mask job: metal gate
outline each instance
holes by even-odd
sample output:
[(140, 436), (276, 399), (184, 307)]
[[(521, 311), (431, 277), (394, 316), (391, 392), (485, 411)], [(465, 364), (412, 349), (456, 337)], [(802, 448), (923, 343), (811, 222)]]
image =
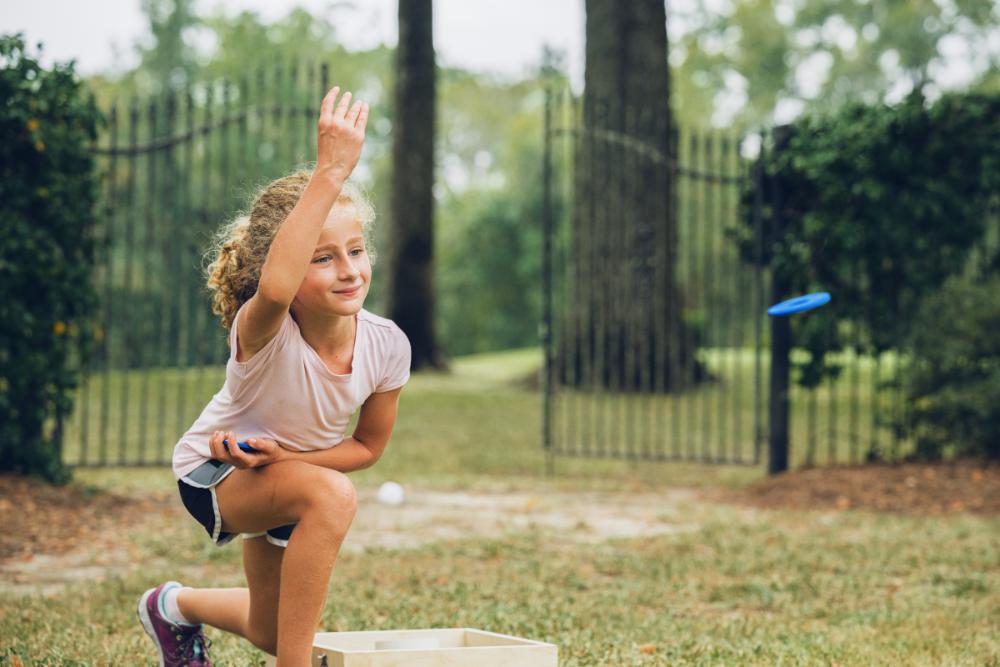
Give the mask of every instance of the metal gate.
[[(728, 232), (740, 223), (741, 197), (751, 176), (750, 163), (740, 156), (740, 139), (719, 131), (674, 131), (673, 154), (668, 156), (626, 134), (583, 127), (580, 104), (568, 90), (546, 92), (544, 165), (543, 372), (543, 446), (548, 453), (561, 455), (757, 465), (765, 438), (762, 396), (765, 369), (762, 356), (766, 275), (752, 263), (742, 262)], [(615, 210), (627, 210), (626, 200), (645, 196), (639, 187), (628, 184), (600, 192), (581, 187), (580, 170), (618, 173), (647, 164), (656, 164), (666, 180), (654, 187), (672, 188), (672, 204), (661, 220), (615, 216)], [(605, 163), (589, 165), (587, 157), (600, 154)]]
[[(773, 133), (741, 138), (723, 131), (674, 128), (669, 155), (640, 141), (632, 134), (584, 127), (580, 100), (568, 90), (546, 90), (543, 186), (543, 438), (550, 466), (554, 455), (755, 465), (767, 458), (772, 469), (901, 460), (916, 447), (905, 427), (903, 379), (908, 363), (904, 340), (887, 350), (873, 345), (873, 332), (840, 313), (837, 300), (808, 318), (831, 332), (838, 326), (845, 347), (828, 353), (825, 362), (835, 370), (810, 389), (799, 383), (798, 362), (808, 361), (808, 351), (796, 347), (789, 318), (773, 318), (765, 328), (767, 304), (789, 297), (762, 261), (765, 240), (781, 228), (780, 194), (763, 176), (764, 166), (782, 150)], [(621, 174), (644, 164), (659, 164), (663, 177), (656, 183), (616, 185), (605, 190), (582, 186), (581, 173)], [(669, 192), (670, 205), (662, 215), (647, 219), (609, 214), (629, 200), (648, 196), (656, 189)], [(996, 212), (989, 211), (988, 233), (975, 257), (992, 257), (1000, 241)], [(591, 164), (596, 154), (609, 164)]]

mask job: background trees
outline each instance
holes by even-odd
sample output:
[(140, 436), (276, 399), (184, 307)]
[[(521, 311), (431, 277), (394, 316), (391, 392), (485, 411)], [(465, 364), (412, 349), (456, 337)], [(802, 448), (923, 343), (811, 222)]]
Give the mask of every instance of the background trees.
[[(756, 128), (795, 110), (821, 109), (847, 101), (883, 99), (901, 80), (899, 73), (926, 73), (924, 89), (933, 98), (942, 59), (941, 45), (960, 35), (984, 54), (992, 53), (983, 42), (998, 19), (988, 2), (936, 3), (810, 1), (794, 5), (768, 0), (738, 0), (723, 14), (701, 3), (669, 5), (666, 17), (673, 40), (670, 49), (670, 107), (675, 126), (691, 128), (717, 124)], [(540, 262), (537, 226), (512, 223), (515, 217), (525, 221), (539, 210), (540, 119), (542, 102), (538, 79), (502, 80), (449, 68), (437, 68), (436, 149), (433, 252), (434, 321), (438, 347), (447, 355), (537, 344), (539, 305), (535, 268)], [(159, 94), (164, 83), (199, 82), (248, 77), (253, 88), (263, 63), (265, 88), (271, 85), (273, 70), (312, 60), (331, 63), (331, 77), (373, 103), (364, 161), (356, 176), (372, 192), (377, 212), (376, 245), (388, 251), (394, 214), (391, 199), (395, 64), (395, 49), (383, 46), (356, 52), (343, 48), (333, 18), (296, 9), (272, 23), (252, 12), (193, 14), (186, 0), (146, 0), (152, 39), (143, 40), (141, 65), (116, 81), (95, 76), (90, 82), (102, 107), (131, 95)], [(388, 314), (386, 251), (376, 272), (369, 304), (375, 310)], [(994, 86), (996, 68), (975, 69), (975, 86)], [(230, 186), (233, 205), (254, 185), (237, 180)], [(489, 236), (495, 253), (488, 262), (476, 262)], [(822, 64), (832, 62), (825, 77), (805, 75), (828, 70), (803, 68), (802, 63)], [(592, 59), (591, 90), (596, 90), (601, 64)], [(180, 52), (180, 68), (161, 65)], [(215, 45), (210, 51), (195, 49), (196, 43)], [(300, 103), (304, 108), (315, 100), (304, 95)], [(498, 228), (497, 215), (512, 221)]]
[(723, 11), (699, 1), (690, 10), (679, 7), (670, 16), (671, 31), (677, 34), (670, 57), (675, 69), (675, 109), (682, 120), (711, 117), (716, 123), (754, 128), (790, 121), (799, 111), (826, 109), (852, 102), (898, 102), (911, 91), (922, 91), (930, 98), (957, 84), (943, 75), (943, 65), (949, 57), (962, 62), (965, 80), (957, 85), (996, 85), (997, 63), (1000, 57), (996, 41), (999, 7), (989, 0), (874, 0), (866, 3), (853, 0), (803, 0), (795, 3), (778, 0), (735, 0)]
[(432, 0), (398, 0), (399, 34), (396, 56), (392, 164), (391, 232), (389, 242), (387, 315), (408, 334), (412, 349), (412, 368), (417, 369), (426, 367), (439, 368), (444, 366), (435, 335), (435, 302), (433, 286), (434, 215), (433, 188), (435, 175), (436, 75), (433, 40)]

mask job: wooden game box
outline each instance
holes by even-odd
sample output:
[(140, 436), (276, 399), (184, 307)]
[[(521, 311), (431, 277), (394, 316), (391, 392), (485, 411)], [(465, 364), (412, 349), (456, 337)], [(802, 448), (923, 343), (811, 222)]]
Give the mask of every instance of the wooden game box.
[(348, 632), (320, 632), (315, 635), (313, 650), (313, 667), (558, 667), (558, 647), (552, 644), (470, 628), (449, 628)]

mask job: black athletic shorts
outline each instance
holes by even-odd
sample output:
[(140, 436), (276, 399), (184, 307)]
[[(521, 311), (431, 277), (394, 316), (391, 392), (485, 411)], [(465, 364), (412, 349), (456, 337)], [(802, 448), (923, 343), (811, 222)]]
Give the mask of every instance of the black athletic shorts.
[[(221, 531), (222, 522), (215, 487), (236, 468), (232, 464), (210, 459), (177, 481), (182, 502), (190, 514), (204, 527), (215, 544), (221, 546), (233, 540), (238, 534)], [(266, 535), (267, 542), (285, 548), (296, 524), (288, 524), (262, 532), (241, 534), (247, 539)]]

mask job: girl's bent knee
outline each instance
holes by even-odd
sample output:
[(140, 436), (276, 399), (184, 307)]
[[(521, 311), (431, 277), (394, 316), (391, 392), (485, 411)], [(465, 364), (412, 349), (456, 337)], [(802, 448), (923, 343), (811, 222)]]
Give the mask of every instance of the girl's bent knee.
[(266, 473), (273, 475), (277, 485), (283, 490), (278, 494), (288, 505), (290, 512), (299, 519), (311, 512), (321, 512), (329, 514), (354, 516), (357, 506), (357, 499), (354, 485), (347, 476), (338, 471), (299, 461), (281, 461), (266, 468), (274, 468)]
[(357, 495), (355, 487), (349, 478), (342, 473), (328, 469), (322, 469), (318, 473), (309, 490), (310, 506), (328, 515), (348, 516), (353, 517), (357, 508)]

